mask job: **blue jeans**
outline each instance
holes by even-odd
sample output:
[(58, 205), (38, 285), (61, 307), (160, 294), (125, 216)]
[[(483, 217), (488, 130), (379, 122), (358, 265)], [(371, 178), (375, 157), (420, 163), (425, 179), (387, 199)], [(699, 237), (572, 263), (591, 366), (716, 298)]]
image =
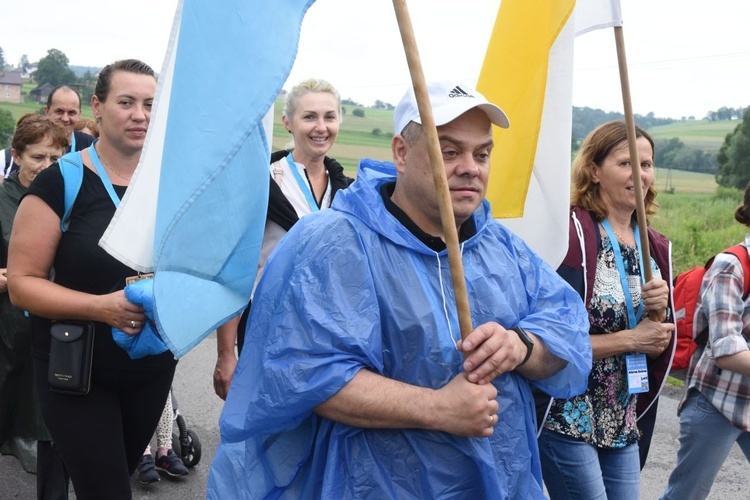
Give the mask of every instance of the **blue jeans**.
[(676, 466), (670, 475), (667, 487), (660, 499), (677, 499), (682, 500), (705, 499), (708, 495), (717, 474), (735, 441), (750, 462), (750, 434), (735, 427), (707, 400), (696, 390), (691, 390), (681, 412), (680, 421), (679, 447)]
[(640, 461), (637, 443), (623, 448), (598, 448), (585, 442), (544, 428), (539, 439), (539, 443), (544, 482), (551, 499), (602, 500), (633, 500), (639, 498), (640, 480)]

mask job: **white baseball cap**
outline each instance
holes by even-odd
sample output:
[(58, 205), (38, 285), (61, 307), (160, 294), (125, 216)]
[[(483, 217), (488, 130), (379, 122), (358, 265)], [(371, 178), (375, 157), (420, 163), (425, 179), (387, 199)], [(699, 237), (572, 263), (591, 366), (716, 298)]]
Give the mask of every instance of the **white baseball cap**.
[[(501, 108), (487, 101), (485, 97), (470, 86), (444, 81), (440, 82), (427, 83), (427, 87), (433, 115), (436, 126), (440, 126), (448, 123), (471, 109), (477, 107), (484, 111), (491, 122), (501, 128), (509, 128), (509, 122), (508, 117)], [(414, 91), (411, 87), (395, 108), (394, 115), (395, 134), (400, 134), (410, 121), (422, 124)]]

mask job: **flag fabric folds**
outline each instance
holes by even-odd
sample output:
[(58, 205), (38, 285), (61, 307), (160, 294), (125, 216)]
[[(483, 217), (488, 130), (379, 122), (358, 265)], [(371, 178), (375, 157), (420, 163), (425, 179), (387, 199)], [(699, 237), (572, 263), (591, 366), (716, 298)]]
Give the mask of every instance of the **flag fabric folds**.
[(154, 271), (155, 320), (167, 346), (180, 358), (214, 329), (246, 307), (253, 285), (267, 211), (269, 144), (261, 123), (289, 74), (296, 55), (301, 22), (313, 0), (214, 0), (183, 0), (179, 3), (167, 54), (157, 90), (155, 107), (141, 160), (130, 187), (100, 244), (115, 257), (139, 271)]
[(558, 267), (567, 251), (571, 150), (573, 69), (573, 45), (575, 36), (600, 27), (621, 25), (619, 0), (502, 0), (478, 82), (477, 87), (489, 100), (501, 106), (509, 116), (511, 127), (506, 130), (495, 129), (493, 134), (495, 145), (487, 197), (492, 206), (493, 216), (504, 219), (503, 223), (520, 236), (552, 267)]
[(620, 0), (577, 0), (577, 5), (575, 13), (575, 35), (578, 36), (593, 30), (606, 28), (609, 27), (622, 26), (622, 20), (620, 4)]

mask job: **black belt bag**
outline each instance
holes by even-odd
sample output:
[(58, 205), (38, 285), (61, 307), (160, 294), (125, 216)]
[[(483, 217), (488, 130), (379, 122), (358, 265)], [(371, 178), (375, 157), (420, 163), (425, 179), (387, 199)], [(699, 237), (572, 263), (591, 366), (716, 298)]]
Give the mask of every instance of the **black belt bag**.
[(93, 322), (71, 322), (53, 322), (50, 331), (51, 337), (48, 380), (51, 391), (74, 395), (85, 395), (90, 391), (94, 336), (95, 331)]

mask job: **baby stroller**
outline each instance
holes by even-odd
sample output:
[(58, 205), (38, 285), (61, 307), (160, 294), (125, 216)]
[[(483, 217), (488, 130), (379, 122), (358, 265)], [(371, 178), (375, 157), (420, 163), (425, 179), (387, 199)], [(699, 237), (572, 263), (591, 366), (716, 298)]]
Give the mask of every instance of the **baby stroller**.
[(172, 433), (172, 447), (174, 451), (181, 459), (185, 466), (191, 468), (198, 464), (201, 458), (201, 444), (197, 434), (192, 430), (188, 429), (184, 419), (180, 411), (173, 387), (171, 393), (174, 418), (178, 428), (179, 434)]

